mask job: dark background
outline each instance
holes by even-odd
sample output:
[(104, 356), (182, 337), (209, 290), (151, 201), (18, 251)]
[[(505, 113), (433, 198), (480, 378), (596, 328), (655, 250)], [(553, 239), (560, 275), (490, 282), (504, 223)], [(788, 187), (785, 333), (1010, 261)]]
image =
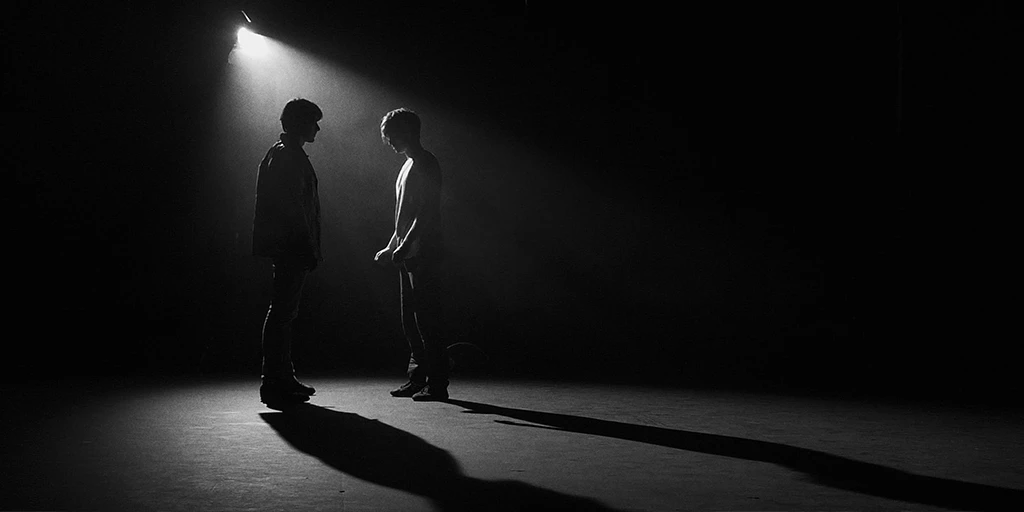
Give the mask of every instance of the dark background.
[[(749, 384), (962, 397), (1007, 396), (1016, 381), (1011, 303), (1002, 294), (1016, 289), (1005, 266), (1015, 233), (1008, 224), (1019, 107), (1020, 8), (1011, 3), (949, 1), (881, 9), (852, 2), (804, 5), (689, 3), (671, 8), (641, 2), (554, 8), (525, 2), (219, 2), (16, 4), (5, 17), (5, 98), (12, 130), (5, 155), (15, 178), (8, 232), (8, 364), (36, 375), (259, 373), (259, 330), (269, 296), (270, 264), (248, 256), (252, 190), (225, 190), (213, 162), (232, 146), (216, 129), (217, 91), (242, 9), (270, 36), (399, 90), (415, 91), (423, 109), (460, 113), (467, 126), (425, 125), (425, 139), (440, 157), (446, 176), (445, 232), (449, 243), (446, 315), (451, 341), (475, 342), (491, 355), (491, 374), (586, 377), (600, 380), (722, 385)], [(375, 145), (381, 157), (372, 179), (333, 188), (382, 197), (374, 204), (329, 197), (324, 222), (360, 226), (344, 240), (326, 230), (326, 262), (309, 281), (298, 325), (297, 365), (307, 373), (403, 372), (405, 351), (398, 324), (397, 277), (372, 265), (372, 254), (388, 241), (393, 180), (401, 161)], [(254, 172), (263, 149), (240, 164)], [(277, 130), (252, 135), (270, 146)], [(322, 180), (332, 164), (315, 161)], [(366, 137), (378, 144), (372, 123)]]

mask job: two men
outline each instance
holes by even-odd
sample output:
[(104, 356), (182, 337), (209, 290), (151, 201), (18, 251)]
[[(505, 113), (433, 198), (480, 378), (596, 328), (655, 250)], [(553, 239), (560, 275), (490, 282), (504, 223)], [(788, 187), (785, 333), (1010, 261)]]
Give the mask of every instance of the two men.
[[(302, 145), (314, 142), (323, 113), (315, 104), (303, 99), (294, 99), (286, 104), (281, 117), (284, 132), (268, 152), (259, 167), (253, 237), (253, 254), (273, 259), (274, 281), (271, 303), (263, 328), (263, 380), (260, 390), (261, 401), (272, 407), (305, 402), (316, 391), (295, 378), (291, 355), (291, 324), (296, 317), (304, 279), (321, 261), (320, 237), (321, 225), (317, 178)], [(440, 286), (441, 240), (440, 211), (441, 172), (436, 157), (420, 145), (420, 119), (413, 111), (398, 108), (384, 116), (381, 125), (382, 140), (407, 158), (396, 181), (395, 228), (387, 247), (376, 253), (375, 261), (382, 265), (393, 265), (399, 269), (403, 329), (410, 347), (407, 383), (390, 393), (394, 396), (426, 401), (447, 399), (449, 361), (441, 335)]]

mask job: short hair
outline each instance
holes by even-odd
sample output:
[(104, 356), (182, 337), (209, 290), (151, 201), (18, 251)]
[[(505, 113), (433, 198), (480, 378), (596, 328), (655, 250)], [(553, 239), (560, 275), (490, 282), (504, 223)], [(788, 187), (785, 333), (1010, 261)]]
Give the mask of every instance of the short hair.
[(291, 133), (303, 130), (308, 125), (318, 122), (323, 116), (322, 110), (315, 104), (308, 100), (300, 98), (296, 98), (289, 101), (285, 106), (282, 112), (280, 119), (283, 128), (286, 133)]
[(398, 108), (387, 113), (383, 118), (381, 122), (381, 134), (383, 139), (387, 134), (397, 132), (413, 136), (418, 139), (420, 135), (421, 121), (419, 116), (414, 112), (405, 108)]

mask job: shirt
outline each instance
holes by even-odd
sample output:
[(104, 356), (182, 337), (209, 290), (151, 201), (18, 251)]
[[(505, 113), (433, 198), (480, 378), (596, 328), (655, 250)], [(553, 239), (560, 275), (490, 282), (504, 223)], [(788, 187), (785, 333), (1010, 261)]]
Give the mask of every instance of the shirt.
[(416, 158), (408, 158), (402, 168), (396, 181), (395, 236), (399, 247), (407, 242), (413, 245), (408, 248), (407, 258), (432, 255), (439, 249), (441, 233), (440, 224), (440, 212), (442, 177), (439, 164), (435, 156), (424, 149)]

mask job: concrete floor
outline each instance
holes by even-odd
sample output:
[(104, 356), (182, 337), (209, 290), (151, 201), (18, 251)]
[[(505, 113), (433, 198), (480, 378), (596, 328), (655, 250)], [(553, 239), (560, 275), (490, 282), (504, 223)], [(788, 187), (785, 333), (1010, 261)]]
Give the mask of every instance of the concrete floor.
[(319, 390), (308, 406), (284, 413), (265, 408), (257, 399), (258, 380), (222, 379), (164, 382), (127, 380), (50, 382), (15, 399), (3, 416), (1, 509), (6, 510), (336, 510), (340, 511), (515, 510), (614, 510), (655, 511), (700, 510), (1021, 510), (1024, 505), (1024, 417), (1020, 411), (933, 404), (826, 399), (755, 393), (667, 389), (532, 381), (455, 380), (449, 403), (418, 403), (388, 396), (401, 379), (361, 378), (304, 379)]

